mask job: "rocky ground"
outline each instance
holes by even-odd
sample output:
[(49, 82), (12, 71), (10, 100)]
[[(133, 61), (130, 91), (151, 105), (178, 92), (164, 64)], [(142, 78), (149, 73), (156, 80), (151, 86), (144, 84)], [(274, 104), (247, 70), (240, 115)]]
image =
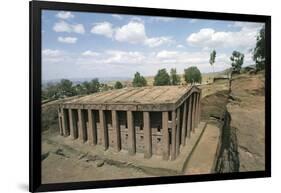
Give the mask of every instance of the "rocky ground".
[[(201, 139), (213, 144), (212, 147), (216, 147), (218, 139), (220, 144), (217, 152), (211, 151), (217, 155), (216, 162), (213, 172), (255, 171), (258, 170), (264, 170), (264, 146), (265, 126), (264, 119), (265, 115), (264, 96), (264, 76), (262, 72), (255, 75), (243, 74), (234, 76), (231, 84), (231, 88), (228, 80), (220, 80), (211, 84), (206, 84), (199, 86), (202, 90), (202, 98), (201, 103), (202, 107), (201, 120), (206, 121), (211, 121), (213, 125), (206, 136), (203, 135)], [(59, 145), (52, 142), (51, 138), (58, 135), (57, 115), (54, 101), (49, 104), (43, 104), (43, 111), (42, 121), (43, 128), (42, 139), (42, 183), (66, 182), (78, 181), (130, 178), (135, 178), (153, 176), (137, 168), (131, 167), (128, 165), (119, 166), (103, 160), (98, 157), (86, 155), (68, 146)], [(206, 144), (203, 140), (196, 150), (194, 154), (194, 160), (199, 160), (205, 158), (204, 153), (209, 152)], [(193, 168), (193, 173), (206, 173), (206, 171), (197, 168), (201, 165), (195, 164)], [(216, 136), (212, 134), (220, 132), (220, 137)], [(210, 157), (215, 157), (211, 154)]]
[(130, 167), (130, 165), (124, 165), (121, 163), (114, 162), (107, 160), (102, 159), (98, 156), (93, 156), (85, 152), (72, 147), (68, 145), (63, 145), (63, 143), (58, 144), (52, 139), (57, 138), (58, 134), (50, 133), (47, 131), (43, 133), (45, 137), (42, 143), (42, 154), (41, 158), (42, 162), (42, 183), (51, 183), (68, 182), (81, 181), (104, 180), (115, 179), (148, 177), (149, 175), (145, 173), (138, 168)]
[[(194, 132), (191, 133), (191, 138), (187, 140), (186, 145), (181, 147), (181, 154), (173, 161), (168, 161), (162, 160), (162, 156), (153, 155), (150, 159), (144, 159), (142, 153), (137, 153), (132, 156), (128, 156), (128, 153), (125, 149), (118, 152), (113, 148), (109, 147), (105, 152), (103, 146), (93, 146), (87, 143), (84, 143), (79, 140), (74, 140), (70, 137), (65, 137), (61, 136), (57, 133), (46, 131), (43, 133), (42, 152), (42, 183), (49, 183), (60, 182), (81, 181), (104, 180), (114, 179), (131, 178), (137, 178), (153, 176), (169, 176), (182, 175), (186, 165), (186, 161), (195, 148), (203, 133), (203, 138), (210, 138), (209, 135), (204, 137), (204, 130), (210, 130), (205, 127), (205, 122), (201, 122)], [(211, 156), (215, 156), (210, 150)], [(192, 163), (189, 168), (193, 169)], [(206, 145), (210, 148), (210, 143)], [(205, 172), (207, 167), (203, 167)], [(208, 143), (206, 139), (204, 144)], [(215, 159), (212, 157), (211, 162)], [(218, 136), (217, 133), (212, 133), (214, 134)], [(208, 161), (207, 165), (210, 165)], [(197, 158), (195, 160), (196, 163)]]
[(216, 167), (214, 168), (216, 172), (228, 172), (251, 171), (264, 170), (265, 164), (265, 145), (264, 141), (265, 133), (265, 108), (264, 85), (264, 72), (260, 72), (256, 74), (249, 74), (245, 73), (238, 75), (234, 75), (230, 84), (225, 80), (221, 80), (212, 84), (202, 85), (203, 97), (201, 101), (202, 107), (202, 112), (201, 119), (206, 121), (211, 120), (215, 121), (221, 129), (220, 147), (218, 150), (218, 155)]
[(236, 132), (238, 148), (239, 160), (240, 165), (239, 167), (239, 171), (251, 171), (264, 170), (265, 164), (265, 113), (264, 80), (264, 75), (265, 74), (261, 73), (256, 75), (240, 75), (233, 78), (229, 103), (227, 105), (227, 110), (231, 117), (230, 127)]
[(265, 125), (265, 108), (264, 85), (264, 72), (260, 72), (257, 74), (242, 74), (233, 76), (231, 83), (231, 88), (227, 96), (228, 96), (223, 120), (221, 143), (221, 147), (216, 168), (216, 172), (231, 172), (254, 171), (264, 170), (265, 166)]

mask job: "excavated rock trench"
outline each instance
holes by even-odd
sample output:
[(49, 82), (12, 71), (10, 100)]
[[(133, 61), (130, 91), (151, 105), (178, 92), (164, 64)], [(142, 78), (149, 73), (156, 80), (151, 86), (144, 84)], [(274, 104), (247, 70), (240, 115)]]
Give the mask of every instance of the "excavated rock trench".
[(231, 118), (230, 114), (226, 109), (225, 113), (222, 127), (221, 132), (221, 144), (219, 148), (218, 153), (217, 161), (215, 166), (214, 171), (219, 173), (234, 172), (238, 172), (239, 170), (239, 166), (240, 162), (239, 161), (238, 144), (236, 132), (236, 128), (234, 128), (230, 126)]
[(215, 173), (236, 172), (239, 171), (239, 155), (237, 150), (238, 146), (237, 138), (236, 133), (236, 128), (230, 127), (231, 120), (231, 116), (226, 107), (231, 97), (228, 90), (220, 91), (213, 94), (207, 96), (203, 98), (201, 103), (202, 105), (202, 115), (201, 119), (211, 121), (216, 123), (220, 129), (221, 134), (220, 139), (219, 145), (217, 151), (217, 155), (214, 167), (212, 172)]
[(229, 90), (219, 91), (203, 98), (202, 101), (202, 119), (208, 120), (213, 119), (220, 125), (221, 132), (220, 141), (217, 151), (216, 163), (214, 167), (213, 172), (223, 173), (230, 172), (253, 171), (264, 170), (265, 164), (265, 146), (264, 142), (265, 138), (265, 124), (264, 120), (265, 114), (264, 79), (264, 74), (260, 72), (254, 75), (243, 74), (233, 77), (229, 85)]

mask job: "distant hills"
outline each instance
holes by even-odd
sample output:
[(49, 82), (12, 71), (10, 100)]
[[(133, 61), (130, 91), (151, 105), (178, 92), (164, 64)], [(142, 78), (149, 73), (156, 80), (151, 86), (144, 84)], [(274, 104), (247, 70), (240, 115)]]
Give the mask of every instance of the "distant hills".
[[(121, 81), (128, 81), (132, 79), (131, 77), (95, 77), (89, 78), (90, 77), (86, 78), (64, 78), (67, 79), (73, 82), (73, 84), (78, 85), (76, 84), (80, 84), (86, 81), (91, 81), (91, 80), (96, 78), (98, 79), (100, 83), (104, 83), (107, 84), (111, 82), (119, 81), (123, 82)], [(61, 81), (61, 79), (54, 79), (50, 80), (44, 80), (42, 81), (42, 85), (43, 87), (50, 83), (53, 84), (55, 84)]]
[[(76, 85), (86, 81), (90, 81), (93, 79), (97, 78), (101, 84), (102, 83), (107, 84), (113, 86), (117, 80), (118, 81), (122, 82), (125, 85), (130, 85), (132, 81), (133, 77), (96, 77), (88, 78), (90, 77), (87, 78), (70, 78), (69, 80), (73, 82)], [(214, 76), (226, 75), (230, 73), (231, 68), (229, 68), (222, 71), (214, 72), (202, 73), (202, 82), (206, 82), (211, 78), (216, 77)], [(60, 82), (61, 79), (54, 79), (50, 80), (44, 80), (43, 79), (42, 84), (43, 89), (47, 84), (52, 83), (54, 84)], [(144, 77), (146, 78), (148, 85), (153, 85), (154, 77), (155, 76), (148, 76)], [(180, 74), (182, 83), (184, 83), (184, 81), (183, 74)]]

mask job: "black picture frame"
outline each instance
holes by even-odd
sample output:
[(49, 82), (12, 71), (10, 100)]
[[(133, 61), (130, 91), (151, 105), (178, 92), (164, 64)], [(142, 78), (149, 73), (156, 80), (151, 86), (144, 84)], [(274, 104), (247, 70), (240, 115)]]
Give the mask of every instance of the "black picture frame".
[[(136, 7), (114, 6), (88, 4), (55, 2), (39, 1), (31, 1), (30, 4), (30, 54), (30, 98), (29, 102), (30, 110), (30, 121), (29, 166), (29, 192), (48, 191), (73, 190), (80, 189), (118, 187), (159, 184), (192, 182), (207, 181), (222, 180), (271, 177), (271, 17), (264, 15), (255, 15), (211, 12), (178, 10)], [(265, 22), (266, 46), (266, 56), (265, 83), (265, 129), (265, 171), (255, 171), (231, 173), (209, 174), (181, 176), (159, 177), (153, 177), (134, 179), (123, 179), (113, 180), (78, 182), (65, 183), (45, 184), (41, 184), (41, 10), (61, 10), (70, 11), (91, 12), (112, 13), (153, 16), (162, 16), (205, 19), (236, 21)]]

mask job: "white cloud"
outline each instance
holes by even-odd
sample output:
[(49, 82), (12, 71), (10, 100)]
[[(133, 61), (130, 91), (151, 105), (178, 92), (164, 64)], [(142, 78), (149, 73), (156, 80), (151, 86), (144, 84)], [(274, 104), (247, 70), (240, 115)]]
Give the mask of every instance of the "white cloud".
[(69, 19), (74, 18), (74, 16), (71, 12), (67, 11), (61, 11), (57, 13), (56, 16), (57, 17), (61, 19)]
[(42, 52), (42, 61), (45, 62), (52, 63), (56, 63), (62, 61), (63, 61), (64, 53), (63, 51), (56, 49), (43, 49)]
[(85, 30), (83, 24), (76, 24), (72, 25), (73, 32), (81, 34), (84, 34), (85, 32)]
[(144, 45), (146, 45), (150, 47), (155, 47), (160, 46), (164, 44), (172, 43), (173, 41), (172, 37), (161, 36), (159, 37), (148, 37), (146, 34), (145, 26), (144, 23), (138, 21), (132, 20), (134, 21), (130, 21), (128, 24), (116, 29), (115, 38), (117, 41), (122, 42), (127, 42), (132, 44), (136, 44), (140, 43)]
[(91, 34), (92, 33), (105, 36), (109, 38), (111, 38), (113, 35), (114, 29), (112, 28), (112, 24), (108, 22), (101, 22), (103, 23), (98, 23), (94, 24), (94, 25), (91, 30)]
[(256, 36), (258, 32), (262, 25), (257, 26), (256, 24), (254, 25), (248, 23), (247, 25), (239, 23), (234, 25), (238, 25), (242, 28), (241, 29), (240, 31), (215, 31), (214, 29), (210, 28), (204, 28), (199, 30), (201, 31), (194, 33), (193, 33), (186, 38), (186, 40), (189, 45), (201, 47), (205, 49), (206, 50), (209, 48), (228, 48), (241, 49), (242, 51), (249, 50), (249, 49), (254, 47), (256, 42)]
[[(90, 51), (83, 52), (76, 62), (80, 65), (85, 65), (89, 67), (99, 65), (109, 65), (113, 66), (117, 65), (125, 70), (132, 67), (134, 71), (138, 70), (143, 71), (148, 75), (152, 75), (151, 71), (154, 72), (161, 68), (166, 68), (168, 69), (176, 67), (179, 70), (177, 71), (182, 73), (184, 69), (190, 66), (197, 66), (201, 71), (206, 72), (210, 71), (211, 69), (209, 62), (209, 52), (192, 52), (169, 50), (163, 50), (156, 52), (147, 53), (147, 52), (130, 51), (112, 50), (108, 50), (106, 51), (97, 53)], [(216, 59), (215, 66), (216, 70), (222, 70), (230, 67), (230, 63), (229, 58), (230, 54), (222, 53), (218, 53)]]
[(200, 31), (196, 33), (193, 33), (186, 39), (188, 43), (194, 45), (201, 44), (205, 44), (207, 40), (208, 41), (211, 41), (212, 39), (212, 35), (214, 34), (214, 30), (210, 28), (202, 28), (204, 29), (200, 29)]
[(49, 49), (46, 49), (42, 50), (42, 52), (43, 56), (54, 57), (60, 56), (61, 55), (61, 51), (56, 49), (56, 50)]
[(117, 28), (116, 32), (115, 37), (116, 40), (122, 42), (127, 42), (135, 44), (138, 43), (143, 43), (147, 39), (145, 29), (144, 24), (143, 24), (139, 22), (132, 21), (125, 25), (120, 28)]
[(159, 52), (156, 54), (156, 56), (157, 58), (166, 59), (174, 58), (180, 53), (176, 51), (170, 51), (164, 50)]
[(65, 32), (72, 33), (72, 32), (80, 34), (84, 34), (85, 32), (85, 30), (83, 24), (70, 24), (64, 21), (60, 21), (56, 23), (55, 23), (53, 27), (53, 30), (56, 32)]
[(252, 53), (250, 52), (246, 53), (244, 55), (244, 62), (243, 66), (245, 66), (255, 64), (255, 63), (252, 58)]
[(148, 45), (150, 47), (155, 47), (160, 46), (164, 44), (172, 43), (173, 42), (172, 37), (168, 37), (162, 36), (161, 37), (147, 38), (145, 41), (145, 45)]
[(62, 36), (58, 37), (58, 41), (62, 43), (75, 44), (77, 42), (77, 38), (75, 37), (60, 37)]
[(117, 14), (112, 14), (112, 17), (119, 20), (122, 20), (123, 18), (121, 15)]
[(117, 41), (120, 42), (125, 42), (133, 44), (140, 44), (145, 45), (151, 47), (155, 47), (160, 46), (164, 44), (172, 43), (173, 41), (172, 37), (163, 36), (157, 37), (148, 37), (146, 34), (145, 26), (141, 19), (137, 17), (133, 17), (129, 23), (120, 27), (113, 28), (112, 24), (108, 22), (95, 23), (91, 30), (91, 33), (102, 35), (108, 38), (112, 38)]
[(105, 60), (104, 62), (107, 63), (124, 64), (122, 63), (133, 64), (139, 64), (143, 61), (144, 57), (142, 53), (138, 52), (134, 52), (118, 51), (114, 50), (112, 51), (107, 51), (106, 54), (108, 55)]
[(79, 63), (84, 64), (109, 64), (113, 65), (120, 64), (122, 65), (127, 64), (139, 64), (143, 61), (144, 57), (144, 56), (142, 53), (138, 52), (130, 52), (118, 50), (108, 50), (101, 53), (95, 52), (88, 50), (80, 54), (83, 56), (79, 58)]
[[(191, 66), (197, 66), (201, 72), (210, 72), (212, 69), (209, 63), (209, 51), (192, 51), (194, 52), (175, 50), (162, 50), (154, 52), (131, 51), (117, 50), (107, 50), (99, 52), (87, 50), (79, 54), (66, 52), (60, 50), (44, 49), (42, 56), (44, 67), (51, 67), (52, 71), (51, 74), (58, 73), (66, 74), (65, 70), (69, 68), (71, 69), (69, 77), (85, 77), (89, 76), (102, 77), (112, 77), (116, 76), (121, 77), (133, 77), (133, 74), (137, 71), (146, 76), (155, 75), (159, 69), (166, 68), (168, 71), (172, 68), (176, 68), (178, 73), (183, 73), (185, 69)], [(232, 53), (224, 52), (218, 52), (217, 55), (215, 65), (215, 70), (220, 71), (231, 67), (229, 58)], [(253, 63), (250, 53), (246, 53), (243, 66), (246, 66)], [(106, 69), (110, 69), (110, 72), (107, 72)], [(61, 68), (59, 73), (57, 68)]]
[(92, 50), (88, 50), (84, 52), (83, 51), (82, 56), (85, 56), (96, 57), (100, 55), (98, 52), (90, 51)]
[[(133, 74), (137, 71), (146, 76), (156, 74), (157, 70), (164, 68), (168, 70), (171, 68), (177, 68), (177, 73), (183, 73), (183, 70), (191, 66), (196, 66), (203, 72), (208, 72), (212, 71), (209, 61), (210, 48), (228, 48), (226, 49), (218, 49), (215, 65), (215, 71), (223, 70), (230, 67), (230, 58), (232, 50), (237, 49), (245, 54), (244, 62), (243, 66), (253, 63), (250, 53), (239, 49), (239, 47), (248, 48), (255, 43), (255, 36), (260, 25), (241, 22), (234, 23), (223, 31), (210, 28), (204, 28), (190, 35), (186, 40), (189, 45), (198, 46), (200, 51), (195, 51), (196, 49), (189, 49), (188, 45), (167, 36), (150, 36), (149, 31), (146, 30), (146, 25), (142, 20), (135, 18), (124, 25), (116, 26), (108, 22), (97, 23), (92, 26), (91, 33), (98, 34), (119, 42), (124, 42), (137, 45), (135, 47), (139, 49), (127, 51), (123, 50), (106, 50), (102, 51), (90, 50), (86, 50), (80, 53), (73, 53), (55, 49), (46, 49), (42, 50), (42, 59), (43, 63), (46, 68), (52, 67), (50, 73), (55, 78), (60, 75), (62, 77), (67, 74), (70, 77), (81, 77), (94, 76), (99, 77), (108, 76), (133, 77)], [(60, 32), (76, 33), (83, 31), (81, 27), (72, 24), (71, 22), (62, 20), (57, 23), (58, 25), (54, 25), (54, 30)], [(79, 36), (75, 34), (64, 34), (58, 37), (58, 41), (71, 43), (70, 42), (79, 41), (71, 39)], [(144, 49), (141, 45), (149, 47), (155, 47), (170, 44), (174, 42), (173, 46), (167, 46), (164, 51), (162, 47), (155, 49)], [(110, 68), (110, 72), (104, 70)]]
[(55, 23), (53, 27), (53, 30), (56, 32), (66, 32), (70, 33), (72, 30), (71, 26), (67, 23), (63, 21), (61, 21), (56, 23)]

